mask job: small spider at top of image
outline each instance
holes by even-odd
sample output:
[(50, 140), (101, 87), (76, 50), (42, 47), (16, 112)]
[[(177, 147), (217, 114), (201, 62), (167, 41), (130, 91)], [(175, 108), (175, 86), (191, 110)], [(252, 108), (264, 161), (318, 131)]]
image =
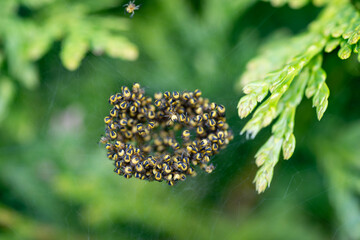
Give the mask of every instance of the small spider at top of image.
[(125, 6), (125, 11), (130, 14), (131, 14), (130, 17), (132, 18), (135, 13), (135, 10), (139, 10), (139, 9), (141, 5), (135, 5), (135, 0), (134, 1), (130, 1), (129, 3), (123, 5), (124, 8)]

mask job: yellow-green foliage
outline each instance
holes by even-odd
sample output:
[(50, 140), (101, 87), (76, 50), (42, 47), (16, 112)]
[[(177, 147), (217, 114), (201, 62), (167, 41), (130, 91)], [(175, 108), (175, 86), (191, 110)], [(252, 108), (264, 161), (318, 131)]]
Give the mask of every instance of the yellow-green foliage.
[[(307, 31), (292, 38), (276, 30), (280, 26), (288, 26), (292, 32), (299, 32), (325, 8), (314, 7), (310, 1), (306, 8), (295, 10), (286, 6), (280, 9), (273, 9), (270, 4), (253, 0), (210, 0), (204, 1), (182, 0), (136, 0), (136, 4), (143, 4), (133, 18), (120, 20), (130, 29), (132, 38), (141, 51), (138, 61), (122, 61), (104, 56), (91, 56), (90, 52), (78, 71), (67, 71), (61, 63), (60, 53), (67, 35), (57, 38), (49, 45), (45, 55), (37, 60), (26, 61), (39, 68), (41, 78), (36, 89), (29, 89), (9, 72), (9, 60), (3, 33), (1, 37), (1, 75), (7, 79), (0, 82), (1, 112), (0, 141), (0, 239), (234, 239), (315, 239), (337, 239), (344, 234), (343, 239), (360, 239), (358, 231), (359, 202), (357, 198), (359, 177), (358, 153), (359, 133), (344, 142), (344, 137), (360, 131), (353, 123), (359, 119), (359, 71), (355, 56), (349, 61), (338, 61), (336, 53), (323, 55), (322, 50), (312, 58), (294, 78), (277, 105), (279, 120), (272, 141), (262, 148), (261, 154), (284, 147), (279, 138), (290, 135), (285, 155), (290, 156), (293, 151), (295, 136), (297, 149), (291, 160), (276, 169), (271, 190), (258, 196), (251, 185), (254, 167), (251, 160), (256, 148), (256, 141), (244, 141), (244, 137), (237, 134), (245, 122), (240, 121), (235, 107), (239, 96), (231, 86), (247, 63), (258, 51), (260, 57), (249, 63), (241, 88), (248, 83), (266, 78), (267, 73), (284, 69), (290, 63), (295, 64), (294, 56), (314, 53), (306, 50), (317, 40)], [(104, 149), (97, 143), (104, 130), (103, 116), (108, 112), (108, 96), (119, 91), (121, 85), (130, 85), (138, 81), (150, 95), (165, 90), (182, 91), (200, 88), (207, 97), (225, 105), (227, 121), (235, 134), (235, 138), (226, 149), (214, 158), (215, 171), (211, 174), (201, 174), (173, 187), (155, 183), (123, 178), (108, 171), (114, 163), (106, 159)], [(82, 9), (91, 9), (83, 18), (97, 17), (111, 19), (115, 16), (123, 16), (125, 0), (66, 0), (58, 1), (21, 1), (24, 7), (20, 9), (19, 21), (35, 21), (41, 25), (49, 25), (52, 18), (45, 16), (54, 4), (68, 6), (68, 12), (73, 11), (75, 5)], [(327, 83), (332, 92), (327, 112), (319, 124), (311, 106), (296, 107), (309, 87), (301, 79), (307, 79), (315, 72), (319, 75), (318, 82), (325, 86), (322, 68), (326, 70), (328, 76)], [(286, 124), (294, 115), (296, 109), (296, 127)], [(267, 134), (258, 134), (258, 142), (266, 142)], [(121, 37), (130, 33), (111, 30)], [(274, 158), (264, 165), (270, 166), (278, 161)], [(108, 21), (109, 27), (112, 23), (118, 26), (119, 21)], [(5, 105), (8, 109), (7, 115), (2, 114)], [(76, 22), (76, 14), (69, 21)], [(11, 31), (5, 27), (1, 31)]]
[(63, 64), (68, 70), (74, 70), (78, 68), (86, 54), (90, 51), (96, 55), (105, 54), (112, 57), (128, 60), (135, 60), (138, 55), (138, 49), (123, 35), (128, 29), (129, 20), (117, 16), (103, 15), (99, 12), (120, 5), (119, 1), (109, 0), (99, 2), (95, 0), (77, 1), (49, 0), (1, 0), (0, 6), (0, 93), (7, 92), (0, 95), (0, 116), (5, 115), (6, 109), (15, 90), (15, 86), (11, 79), (19, 81), (26, 88), (33, 89), (39, 85), (39, 72), (36, 61), (40, 59), (48, 52), (55, 42), (60, 41), (61, 45), (60, 57)]
[[(358, 173), (360, 168), (360, 163), (359, 159), (360, 153), (359, 143), (360, 137), (360, 125), (358, 121), (348, 126), (334, 129), (329, 132), (322, 132), (323, 136), (323, 140), (313, 145), (313, 149), (319, 161), (321, 167), (325, 175), (326, 181), (329, 186), (329, 199), (335, 209), (337, 220), (341, 225), (342, 230), (338, 234), (343, 239), (360, 239), (360, 209), (358, 197), (360, 193), (360, 178)], [(331, 140), (336, 139), (336, 141)]]
[(275, 7), (280, 7), (286, 4), (288, 4), (290, 7), (295, 9), (300, 8), (304, 6), (310, 2), (314, 2), (312, 3), (317, 6), (321, 6), (327, 2), (330, 2), (331, 0), (293, 0), (263, 0), (269, 2)]
[(348, 59), (353, 52), (358, 54), (360, 33), (360, 15), (349, 1), (345, 0), (329, 1), (315, 21), (311, 23), (307, 31), (297, 36), (290, 38), (284, 38), (268, 44), (263, 48), (262, 54), (249, 62), (246, 70), (239, 82), (243, 89), (245, 96), (241, 98), (238, 104), (238, 113), (241, 118), (245, 118), (261, 103), (240, 133), (246, 133), (247, 137), (254, 138), (261, 129), (269, 125), (277, 118), (272, 128), (272, 135), (256, 154), (256, 164), (260, 168), (255, 177), (256, 188), (259, 193), (263, 192), (269, 186), (272, 179), (274, 168), (278, 161), (281, 149), (285, 160), (291, 157), (295, 148), (295, 137), (293, 133), (296, 107), (300, 104), (304, 95), (308, 98), (312, 98), (313, 105), (316, 109), (318, 119), (321, 119), (328, 106), (329, 90), (326, 83), (326, 73), (322, 68), (322, 57), (325, 52), (331, 52), (339, 46), (338, 55), (340, 59)]

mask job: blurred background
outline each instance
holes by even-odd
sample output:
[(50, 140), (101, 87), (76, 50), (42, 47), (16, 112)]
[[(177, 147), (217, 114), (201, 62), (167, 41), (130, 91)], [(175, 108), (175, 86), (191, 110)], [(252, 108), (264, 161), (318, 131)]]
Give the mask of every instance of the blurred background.
[[(257, 169), (253, 158), (257, 150), (270, 135), (270, 128), (264, 129), (255, 140), (247, 140), (238, 134), (246, 122), (237, 116), (237, 103), (242, 94), (235, 87), (248, 61), (259, 53), (261, 45), (279, 31), (288, 35), (301, 33), (322, 9), (311, 4), (296, 10), (286, 6), (275, 8), (266, 2), (251, 0), (136, 0), (141, 6), (131, 20), (122, 7), (127, 1), (104, 0), (67, 1), (57, 0), (0, 0), (0, 239), (360, 239), (360, 124), (359, 65), (356, 59), (342, 61), (334, 54), (325, 55), (324, 68), (328, 74), (327, 82), (331, 92), (329, 107), (322, 120), (318, 122), (310, 100), (304, 100), (297, 111), (295, 131), (297, 146), (293, 157), (288, 161), (280, 161), (276, 167), (271, 187), (263, 195), (258, 195), (252, 182)], [(113, 163), (106, 158), (106, 150), (98, 142), (105, 129), (103, 119), (110, 109), (108, 97), (119, 90), (122, 85), (130, 86), (138, 81), (149, 95), (162, 91), (201, 89), (205, 97), (226, 106), (228, 121), (235, 135), (230, 145), (213, 159), (216, 169), (212, 174), (199, 173), (196, 177), (171, 187), (155, 182), (146, 182), (135, 179), (128, 180), (113, 173)]]

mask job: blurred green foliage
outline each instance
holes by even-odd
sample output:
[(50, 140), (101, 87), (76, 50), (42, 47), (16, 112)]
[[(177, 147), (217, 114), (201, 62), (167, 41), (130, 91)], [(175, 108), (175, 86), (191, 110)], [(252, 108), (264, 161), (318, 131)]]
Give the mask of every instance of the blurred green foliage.
[[(360, 184), (359, 174), (360, 164), (359, 160), (360, 152), (359, 146), (360, 134), (360, 125), (358, 121), (349, 126), (343, 127), (338, 131), (331, 130), (321, 133), (325, 136), (329, 136), (327, 140), (317, 141), (314, 147), (314, 151), (317, 156), (326, 176), (329, 187), (329, 197), (335, 208), (336, 213), (339, 219), (340, 226), (339, 235), (345, 239), (358, 239), (360, 236), (360, 208), (359, 204)], [(336, 143), (328, 139), (337, 139)]]
[[(359, 239), (359, 156), (357, 147), (359, 142), (359, 68), (357, 60), (352, 57), (340, 63), (336, 53), (324, 54), (322, 68), (328, 73), (327, 83), (332, 92), (328, 109), (320, 124), (310, 107), (312, 102), (305, 99), (298, 107), (294, 133), (297, 137), (297, 148), (291, 160), (277, 166), (271, 188), (259, 197), (251, 184), (256, 171), (252, 157), (270, 133), (270, 129), (260, 132), (255, 141), (248, 141), (238, 135), (245, 122), (238, 119), (236, 105), (240, 94), (234, 87), (238, 76), (242, 74), (248, 61), (266, 48), (263, 44), (277, 41), (286, 42), (290, 35), (304, 31), (322, 9), (309, 4), (297, 11), (285, 6), (275, 9), (268, 3), (242, 0), (170, 1), (156, 0), (135, 2), (142, 5), (132, 20), (125, 19), (122, 6), (125, 2), (106, 0), (67, 1), (35, 0), (7, 1), (11, 4), (8, 13), (0, 15), (0, 61), (1, 65), (0, 96), (0, 221), (0, 239), (272, 239)], [(103, 118), (109, 110), (108, 97), (124, 85), (130, 86), (134, 82), (140, 82), (148, 94), (166, 90), (202, 90), (203, 95), (226, 106), (228, 122), (236, 135), (230, 146), (213, 159), (216, 169), (211, 175), (201, 174), (171, 188), (164, 184), (123, 179), (113, 173), (112, 162), (106, 159), (105, 149), (97, 143), (104, 130)], [(114, 59), (121, 55), (100, 55), (91, 47), (75, 47), (79, 52), (69, 50), (70, 60), (78, 61), (85, 56), (78, 69), (69, 72), (64, 45), (72, 33), (83, 34), (69, 28), (51, 39), (36, 58), (25, 58), (22, 52), (6, 50), (12, 46), (16, 49), (23, 44), (33, 47), (40, 42), (28, 36), (40, 37), (44, 35), (43, 26), (62, 26), (62, 19), (71, 24), (82, 24), (86, 41), (97, 36), (95, 29), (102, 23), (101, 31), (114, 33), (115, 38), (127, 39), (127, 47), (113, 47), (118, 51), (135, 51), (134, 44), (139, 48), (139, 58), (132, 62)], [(21, 78), (29, 68), (38, 70), (35, 84)], [(32, 67), (10, 67), (17, 62)], [(3, 23), (14, 20), (19, 27)], [(11, 36), (20, 36), (17, 41), (7, 40)]]
[(92, 51), (96, 55), (106, 54), (112, 57), (133, 60), (137, 59), (138, 53), (137, 49), (122, 33), (129, 28), (129, 21), (109, 14), (103, 14), (101, 12), (119, 6), (116, 0), (105, 0), (100, 4), (95, 1), (73, 1), (51, 0), (2, 0), (0, 4), (0, 81), (2, 92), (6, 90), (7, 94), (1, 94), (0, 99), (1, 106), (0, 115), (6, 114), (7, 106), (17, 85), (9, 80), (13, 79), (19, 81), (25, 88), (34, 89), (39, 85), (39, 70), (36, 62), (44, 56), (51, 48), (55, 42), (61, 41), (61, 48), (60, 55), (63, 65), (70, 70), (76, 70), (88, 51)]

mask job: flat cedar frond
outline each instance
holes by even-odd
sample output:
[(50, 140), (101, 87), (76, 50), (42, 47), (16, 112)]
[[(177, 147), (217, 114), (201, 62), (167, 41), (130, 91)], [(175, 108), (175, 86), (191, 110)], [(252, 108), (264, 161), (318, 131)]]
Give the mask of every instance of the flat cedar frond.
[(238, 113), (241, 119), (247, 117), (260, 104), (241, 132), (246, 133), (247, 137), (254, 138), (261, 129), (269, 125), (277, 118), (272, 128), (272, 135), (268, 141), (256, 154), (256, 163), (260, 168), (255, 178), (256, 188), (259, 193), (263, 192), (270, 184), (275, 166), (282, 150), (284, 160), (289, 159), (293, 154), (295, 147), (295, 137), (293, 132), (296, 108), (300, 103), (304, 95), (308, 98), (312, 98), (313, 105), (316, 109), (317, 117), (321, 119), (328, 105), (329, 89), (326, 83), (326, 73), (322, 68), (322, 57), (325, 52), (330, 52), (339, 47), (338, 53), (339, 59), (348, 59), (352, 53), (359, 53), (360, 25), (360, 15), (348, 0), (339, 0), (328, 2), (316, 20), (311, 23), (307, 31), (292, 38), (286, 38), (276, 43), (272, 43), (265, 47), (261, 55), (250, 61), (245, 72), (238, 83), (243, 87), (243, 91), (246, 95), (241, 98), (238, 104)]

